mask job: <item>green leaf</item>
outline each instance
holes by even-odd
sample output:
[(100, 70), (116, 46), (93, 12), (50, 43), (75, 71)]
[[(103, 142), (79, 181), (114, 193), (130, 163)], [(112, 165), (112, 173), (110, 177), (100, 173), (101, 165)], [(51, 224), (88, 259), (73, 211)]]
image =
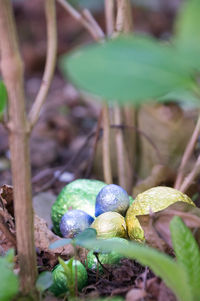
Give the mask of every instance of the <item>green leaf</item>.
[(160, 97), (172, 91), (182, 89), (190, 89), (194, 84), (192, 77), (193, 71), (181, 57), (177, 56), (176, 50), (171, 46), (161, 44), (154, 39), (137, 36), (121, 36), (102, 44), (84, 47), (69, 56), (64, 56), (61, 60), (60, 66), (64, 74), (69, 76), (74, 83), (81, 89), (107, 100), (115, 100), (119, 102), (128, 101), (137, 104), (149, 101), (153, 98)]
[(0, 82), (0, 116), (2, 115), (5, 109), (6, 105), (7, 97), (7, 93), (6, 88), (3, 82), (1, 80)]
[(75, 244), (79, 245), (80, 246), (84, 246), (84, 241), (90, 239), (95, 239), (97, 235), (97, 231), (95, 229), (91, 228), (88, 228), (86, 229), (82, 232), (77, 235), (74, 240)]
[(53, 283), (52, 273), (47, 271), (46, 272), (42, 272), (39, 276), (36, 282), (36, 288), (39, 290), (37, 291), (43, 292), (49, 288)]
[(127, 242), (125, 245), (121, 242), (106, 240), (91, 240), (85, 241), (85, 247), (92, 250), (94, 247), (97, 248), (112, 252), (113, 251), (123, 256), (131, 259), (135, 259), (143, 265), (149, 267), (153, 270), (155, 274), (159, 276), (164, 280), (166, 284), (174, 293), (180, 301), (192, 301), (188, 288), (186, 274), (184, 269), (179, 265), (170, 257), (150, 247), (135, 243), (131, 242)]
[(60, 239), (54, 242), (49, 245), (49, 249), (54, 249), (65, 246), (65, 245), (70, 244), (72, 243), (72, 239)]
[(178, 15), (176, 19), (175, 28), (175, 39), (174, 37), (175, 44), (181, 55), (185, 56), (185, 61), (189, 64), (194, 68), (200, 71), (200, 63), (199, 59), (200, 47), (200, 16), (199, 18), (200, 10), (200, 0), (185, 0), (181, 6)]
[(10, 262), (14, 262), (13, 261), (14, 252), (12, 252), (13, 256), (12, 257), (10, 251), (8, 255), (4, 257), (0, 257), (0, 300), (3, 301), (9, 301), (18, 293), (19, 289), (19, 283), (17, 275), (14, 274), (13, 269), (13, 264)]
[(181, 218), (176, 216), (172, 220), (170, 224), (170, 228), (173, 245), (177, 259), (178, 263), (185, 269), (187, 276), (189, 285), (194, 301), (200, 301), (200, 251), (197, 243), (190, 230), (184, 223)]

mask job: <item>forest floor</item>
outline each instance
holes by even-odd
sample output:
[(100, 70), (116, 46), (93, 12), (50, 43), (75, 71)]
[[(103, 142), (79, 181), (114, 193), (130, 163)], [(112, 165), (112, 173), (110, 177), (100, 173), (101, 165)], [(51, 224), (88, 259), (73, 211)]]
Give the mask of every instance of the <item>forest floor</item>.
[[(52, 205), (61, 189), (68, 183), (77, 178), (83, 178), (87, 177), (99, 179), (99, 175), (89, 168), (91, 163), (91, 157), (94, 134), (100, 109), (99, 105), (84, 101), (76, 89), (69, 83), (64, 80), (58, 69), (57, 69), (45, 104), (42, 111), (40, 119), (34, 130), (31, 138), (32, 182), (33, 186), (34, 206), (36, 213), (48, 223), (48, 226), (51, 230), (50, 210)], [(89, 277), (88, 286), (80, 293), (80, 297), (117, 296), (126, 296), (127, 301), (145, 300), (172, 301), (176, 298), (158, 277), (154, 276), (152, 272), (133, 261), (123, 259), (120, 266), (110, 268), (103, 276), (96, 275), (93, 271), (88, 271)], [(22, 54), (25, 61), (25, 84), (27, 99), (27, 110), (29, 109), (40, 86), (45, 59), (46, 44), (45, 39), (45, 22), (40, 0), (16, 2), (15, 11), (20, 39)], [(171, 33), (174, 12), (166, 10), (147, 12), (141, 9), (137, 9), (134, 14), (138, 30), (149, 32), (160, 38), (164, 38)], [(90, 38), (79, 25), (63, 12), (59, 7), (58, 9), (59, 55), (70, 50), (74, 47), (86, 42), (90, 42)], [(7, 134), (4, 128), (0, 124), (0, 187), (5, 184), (11, 185), (11, 177)], [(38, 264), (41, 270), (50, 270), (57, 262), (48, 257), (44, 251), (43, 253), (38, 253)], [(0, 234), (0, 250), (2, 254), (9, 248), (13, 246), (5, 236)], [(101, 11), (97, 16), (98, 21), (103, 24)], [(45, 300), (54, 300), (52, 296), (47, 296)]]

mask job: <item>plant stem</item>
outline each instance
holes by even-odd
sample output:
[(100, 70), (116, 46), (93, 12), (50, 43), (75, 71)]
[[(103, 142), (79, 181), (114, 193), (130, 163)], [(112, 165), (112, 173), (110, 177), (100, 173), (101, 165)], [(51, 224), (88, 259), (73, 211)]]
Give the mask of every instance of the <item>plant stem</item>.
[[(130, 190), (130, 184), (129, 182), (130, 176), (128, 172), (129, 168), (128, 167), (129, 165), (127, 153), (125, 146), (123, 137), (123, 133), (121, 129), (120, 128), (116, 128), (115, 133), (116, 145), (117, 157), (118, 173), (119, 181), (119, 185), (123, 187), (125, 190)], [(116, 105), (115, 104), (114, 111), (114, 121), (116, 125), (120, 125), (122, 123), (121, 116), (121, 112), (120, 108)], [(129, 194), (130, 191), (128, 191)]]
[(30, 130), (26, 116), (25, 109), (24, 83), (23, 72), (23, 65), (18, 46), (16, 29), (11, 2), (8, 0), (0, 0), (0, 36), (1, 66), (2, 74), (8, 93), (8, 113), (9, 119), (8, 123), (9, 133), (9, 138), (11, 157), (11, 162), (12, 176), (14, 188), (14, 203), (17, 243), (17, 247), (20, 269), (20, 283), (22, 294), (34, 293), (35, 283), (37, 273), (36, 266), (36, 256), (34, 242), (33, 211), (32, 206), (31, 178), (29, 148), (29, 136)]
[(113, 182), (112, 177), (111, 161), (110, 154), (110, 128), (109, 113), (109, 109), (107, 104), (105, 104), (104, 103), (102, 111), (103, 115), (102, 121), (103, 119), (103, 128), (102, 147), (103, 165), (104, 180), (107, 184), (111, 184)]
[(183, 177), (184, 179), (185, 169), (186, 165), (191, 156), (195, 146), (195, 144), (197, 140), (200, 130), (200, 114), (199, 116), (196, 125), (195, 129), (194, 130), (191, 138), (187, 146), (183, 155), (182, 160), (180, 165), (175, 183), (174, 188), (179, 189), (182, 185)]
[(200, 172), (200, 155), (199, 155), (195, 164), (191, 172), (186, 176), (181, 185), (179, 189), (183, 193), (187, 191), (187, 190), (194, 180), (198, 175)]
[[(69, 14), (85, 28), (87, 29), (87, 30), (94, 39), (94, 40), (98, 41), (104, 38), (104, 34), (100, 27), (96, 21), (92, 16), (90, 12), (90, 15), (88, 19), (88, 12), (87, 15), (86, 19), (83, 12), (83, 14), (82, 14), (77, 11), (74, 7), (70, 5), (67, 1), (63, 0), (57, 0), (57, 1)], [(93, 20), (92, 24), (91, 22), (91, 17)]]
[[(117, 156), (118, 166), (118, 170), (119, 184), (131, 194), (133, 179), (133, 165), (135, 145), (136, 139), (136, 135), (129, 132), (128, 135), (128, 149), (126, 149), (125, 142), (125, 138), (119, 129), (116, 133)], [(127, 33), (131, 32), (133, 28), (133, 25), (131, 13), (131, 5), (130, 0), (117, 0), (117, 8), (116, 27), (116, 31), (118, 35), (120, 32)], [(125, 119), (126, 124), (130, 126), (135, 126), (135, 109), (125, 106), (127, 107), (123, 108)], [(121, 114), (119, 107), (114, 108), (115, 122), (118, 124), (122, 124), (122, 119)]]
[(42, 83), (36, 98), (29, 114), (30, 126), (31, 130), (32, 129), (38, 120), (42, 105), (44, 104), (53, 76), (55, 68), (56, 63), (57, 43), (57, 32), (56, 17), (55, 0), (46, 0), (45, 3), (45, 9), (47, 28), (47, 54), (45, 68), (42, 80)]
[(133, 22), (131, 12), (131, 4), (130, 0), (117, 0), (117, 11), (116, 26), (116, 30), (117, 32), (130, 33), (130, 32), (133, 28)]
[(105, 0), (105, 12), (106, 28), (107, 36), (109, 36), (109, 37), (113, 34), (114, 30), (114, 22), (115, 24), (114, 20), (115, 18), (114, 14), (115, 6), (114, 0)]

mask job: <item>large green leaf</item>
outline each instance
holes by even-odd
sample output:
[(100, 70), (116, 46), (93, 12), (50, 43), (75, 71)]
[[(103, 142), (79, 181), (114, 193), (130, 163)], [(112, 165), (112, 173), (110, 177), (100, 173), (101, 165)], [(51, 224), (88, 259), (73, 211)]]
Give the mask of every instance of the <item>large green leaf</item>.
[(11, 256), (13, 261), (13, 254), (9, 253), (9, 255), (5, 257), (0, 257), (0, 300), (3, 301), (9, 301), (18, 293), (19, 287), (18, 279), (17, 275), (14, 274), (13, 269), (13, 265), (11, 262)]
[(185, 269), (187, 276), (190, 289), (193, 297), (193, 301), (200, 301), (200, 251), (197, 243), (188, 227), (184, 223), (181, 218), (176, 216), (172, 220), (170, 224), (171, 235), (174, 248), (178, 263)]
[(200, 50), (200, 0), (185, 0), (181, 7), (178, 15), (176, 19), (175, 28), (175, 42), (176, 46), (181, 54), (185, 56), (186, 62), (192, 66), (200, 71), (200, 62), (199, 58)]
[(130, 101), (136, 104), (145, 101), (162, 96), (172, 91), (180, 89), (191, 89), (193, 83), (192, 74), (192, 70), (182, 58), (181, 56), (177, 56), (176, 51), (172, 46), (160, 44), (154, 39), (144, 37), (123, 36), (100, 45), (95, 45), (82, 48), (68, 56), (62, 58), (60, 66), (66, 76), (68, 74), (71, 79), (78, 87), (102, 98), (109, 100), (115, 99), (119, 102)]
[(110, 252), (115, 251), (123, 256), (128, 258), (135, 259), (143, 265), (148, 266), (159, 276), (164, 280), (166, 284), (174, 293), (180, 301), (192, 301), (188, 287), (186, 275), (185, 270), (179, 265), (170, 257), (152, 248), (136, 243), (128, 242), (124, 245), (124, 243), (120, 242), (109, 241), (109, 240), (91, 240), (85, 241), (85, 247), (89, 249), (98, 248)]
[(6, 105), (7, 97), (7, 92), (5, 86), (1, 80), (0, 83), (0, 117), (4, 111)]

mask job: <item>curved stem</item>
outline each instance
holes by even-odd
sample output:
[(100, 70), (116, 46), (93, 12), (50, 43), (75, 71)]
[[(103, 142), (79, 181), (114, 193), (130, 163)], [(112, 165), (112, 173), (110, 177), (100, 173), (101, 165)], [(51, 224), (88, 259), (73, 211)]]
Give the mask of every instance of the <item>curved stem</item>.
[(81, 13), (80, 13), (72, 6), (66, 1), (64, 0), (57, 0), (58, 3), (77, 21), (88, 31), (93, 38), (94, 40), (98, 41), (104, 38), (104, 34), (102, 30), (96, 21), (88, 10), (84, 10), (82, 15)]
[(200, 155), (199, 155), (195, 164), (191, 172), (186, 176), (181, 185), (179, 189), (182, 192), (186, 192), (189, 187), (198, 175), (199, 175), (200, 171)]
[(41, 86), (29, 114), (30, 128), (32, 129), (38, 120), (42, 105), (44, 104), (53, 76), (55, 68), (56, 63), (57, 43), (57, 34), (56, 17), (55, 0), (46, 0), (45, 3), (45, 10), (47, 26), (47, 55), (44, 73)]
[(174, 188), (178, 189), (182, 186), (182, 182), (184, 177), (185, 172), (185, 168), (188, 161), (191, 156), (200, 131), (200, 115), (199, 115), (196, 126), (194, 130), (191, 138), (186, 148), (183, 156), (182, 159), (178, 172), (174, 187)]

